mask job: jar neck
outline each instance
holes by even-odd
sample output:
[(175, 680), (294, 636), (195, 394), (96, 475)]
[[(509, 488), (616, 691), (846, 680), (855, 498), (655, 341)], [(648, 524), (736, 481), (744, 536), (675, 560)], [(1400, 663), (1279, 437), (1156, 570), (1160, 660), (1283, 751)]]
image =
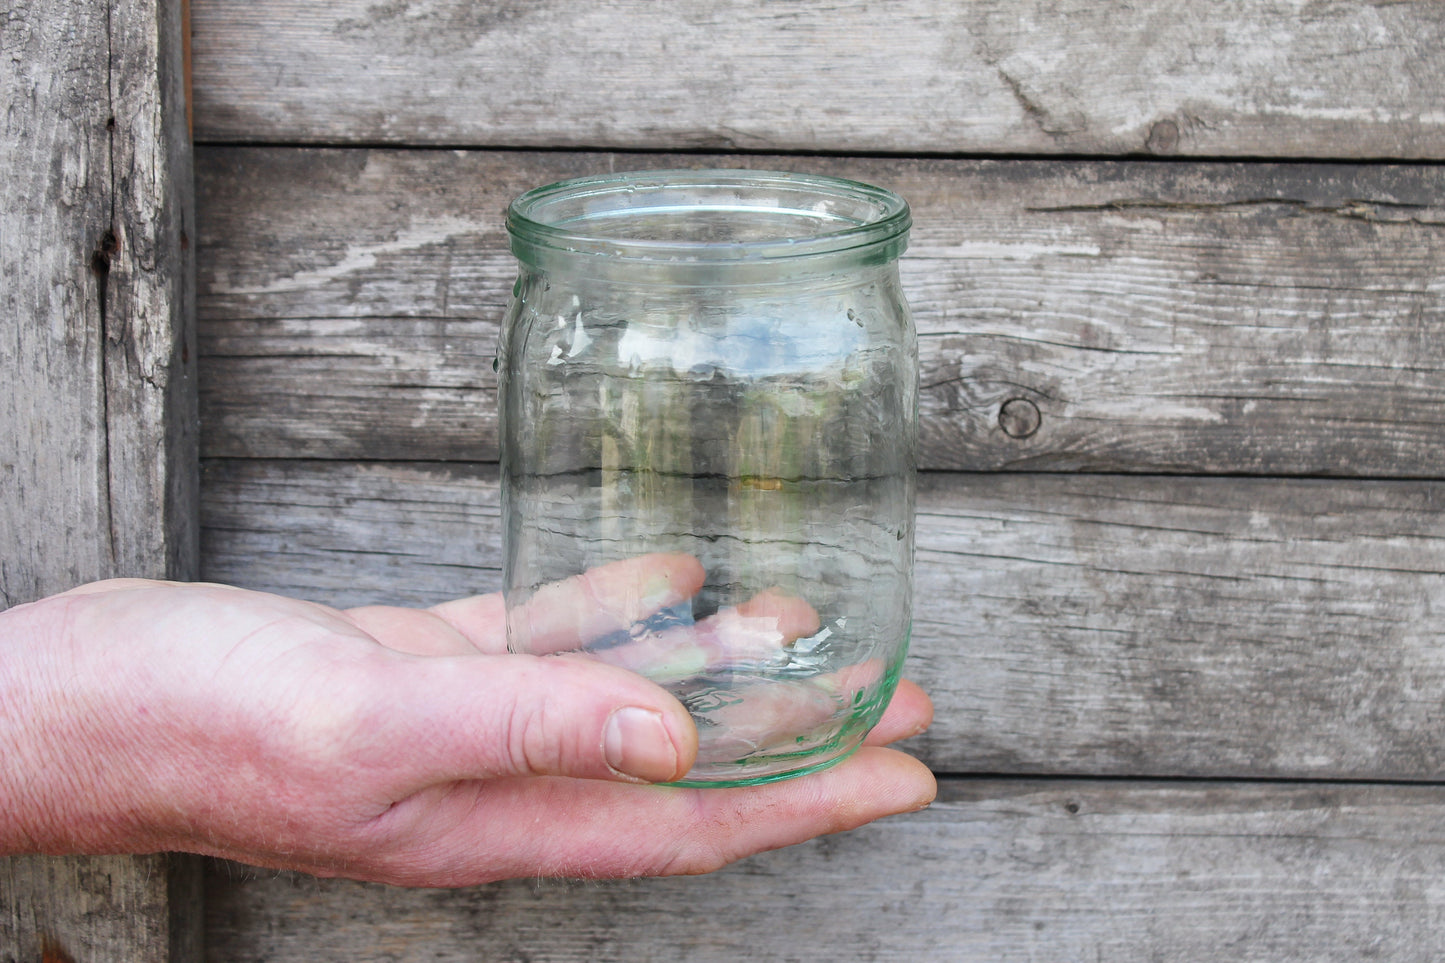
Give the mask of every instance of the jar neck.
[(580, 178), (536, 189), (514, 200), (506, 218), (513, 253), (527, 268), (551, 274), (628, 280), (632, 284), (677, 284), (714, 287), (823, 278), (896, 261), (904, 249), (912, 220), (904, 199), (879, 187), (822, 175), (752, 170), (678, 170), (623, 173)]

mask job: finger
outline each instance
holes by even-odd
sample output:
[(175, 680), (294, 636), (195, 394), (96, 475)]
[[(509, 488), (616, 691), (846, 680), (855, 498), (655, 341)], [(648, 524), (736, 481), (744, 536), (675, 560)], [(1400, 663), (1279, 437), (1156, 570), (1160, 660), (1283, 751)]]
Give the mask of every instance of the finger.
[[(877, 684), (883, 675), (883, 663), (875, 659), (841, 668), (837, 671), (800, 680), (777, 679), (734, 688), (705, 712), (709, 724), (700, 732), (699, 759), (704, 763), (783, 751), (792, 754), (818, 748), (829, 743), (836, 745), (842, 732), (879, 713)], [(856, 739), (857, 728), (851, 728)]]
[[(435, 609), (423, 610), (389, 606), (368, 606), (345, 610), (343, 616), (378, 642), (393, 650), (417, 655), (438, 656), (478, 654), (494, 654), (505, 651), (500, 596), (483, 596), (446, 604), (450, 606), (470, 605), (474, 611), (462, 624), (469, 632)], [(491, 607), (496, 610), (489, 624), (487, 612)], [(488, 601), (495, 598), (494, 606)]]
[(865, 745), (881, 746), (917, 735), (926, 730), (932, 721), (934, 708), (930, 698), (919, 686), (906, 679), (900, 681), (884, 715), (865, 740)]
[(641, 633), (622, 644), (586, 650), (596, 659), (646, 676), (659, 684), (668, 685), (729, 666), (764, 663), (781, 658), (790, 643), (819, 631), (819, 616), (806, 601), (770, 589), (736, 607), (724, 609), (695, 624)]
[(592, 779), (671, 782), (686, 773), (696, 757), (696, 730), (686, 710), (664, 690), (639, 676), (583, 658), (510, 655), (421, 659), (390, 658), (372, 662), (364, 696), (373, 708), (356, 730), (356, 764), (393, 772), (393, 796), (406, 796), (427, 785), (454, 781), (518, 776), (561, 775)]
[[(798, 843), (816, 836), (849, 830), (884, 816), (916, 811), (932, 803), (938, 785), (929, 769), (911, 756), (886, 748), (863, 749), (839, 765), (808, 777), (779, 782), (763, 788), (772, 792), (747, 793), (743, 790), (699, 790), (693, 815), (702, 819), (702, 833), (684, 816), (662, 830), (663, 840), (673, 840), (672, 852), (654, 850), (655, 863), (640, 868), (648, 875), (691, 875), (710, 872), (746, 856)], [(622, 867), (632, 874), (639, 867)]]
[[(541, 632), (542, 646), (534, 636), (531, 651), (538, 654), (577, 646), (590, 639), (629, 627), (633, 622), (689, 598), (702, 586), (702, 568), (691, 556), (655, 554), (599, 567), (581, 575), (538, 591), (526, 608), (528, 614), (514, 616)], [(390, 648), (418, 655), (455, 655), (476, 652), (498, 654), (506, 651), (504, 601), (500, 592), (443, 602), (424, 611), (384, 606), (367, 606), (346, 611), (347, 618)], [(635, 600), (637, 616), (621, 626), (616, 621), (626, 616), (629, 592)], [(789, 619), (806, 618), (793, 610), (788, 611)], [(605, 607), (592, 608), (601, 601)]]
[[(392, 808), (369, 827), (379, 858), (366, 877), (405, 885), (466, 886), (512, 877), (614, 878), (705, 873), (754, 854), (859, 826), (881, 817), (921, 809), (934, 799), (937, 784), (928, 769), (910, 756), (884, 748), (865, 748), (838, 766), (806, 777), (746, 788), (689, 790), (552, 779), (506, 780), (449, 787), (419, 795)], [(550, 832), (536, 832), (538, 825), (552, 827)]]
[(502, 594), (498, 592), (449, 601), (431, 607), (428, 611), (451, 627), (478, 651), (489, 654), (498, 654), (506, 652), (505, 621), (505, 608)]
[(819, 615), (804, 599), (786, 594), (776, 589), (768, 589), (737, 606), (736, 610), (739, 615), (750, 618), (761, 617), (775, 620), (777, 630), (789, 641), (811, 636), (818, 632), (821, 625)]
[[(866, 719), (876, 713), (877, 687), (885, 667), (879, 660), (869, 660), (826, 675), (795, 681), (781, 680), (740, 687), (728, 693), (728, 703), (709, 710), (706, 715), (710, 724), (699, 733), (699, 759), (702, 763), (781, 751), (791, 753), (837, 739), (838, 727), (853, 724), (846, 720)], [(922, 733), (932, 721), (933, 705), (926, 693), (915, 684), (902, 679), (877, 724), (864, 736), (864, 745), (881, 746)]]
[(703, 585), (705, 574), (700, 563), (690, 555), (657, 553), (603, 565), (573, 577), (539, 588), (525, 604), (512, 610), (508, 616), (510, 643), (518, 651), (540, 654), (579, 648), (588, 642), (629, 628), (636, 622), (691, 598)]

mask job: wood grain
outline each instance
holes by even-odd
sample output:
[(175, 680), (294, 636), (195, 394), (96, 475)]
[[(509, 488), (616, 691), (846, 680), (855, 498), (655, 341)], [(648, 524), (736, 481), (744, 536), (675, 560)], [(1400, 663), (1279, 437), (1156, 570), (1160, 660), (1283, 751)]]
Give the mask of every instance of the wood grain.
[[(0, 605), (8, 607), (77, 582), (102, 569), (108, 508), (101, 372), (103, 361), (101, 290), (92, 266), (110, 224), (106, 18), (77, 4), (25, 4), (4, 31), (0, 56), (24, 122), (6, 125), (0, 143), (0, 170), (5, 170), (6, 198), (0, 235), (7, 281), (0, 289), (6, 337), (0, 343), (0, 365), (5, 375), (0, 393), (0, 446), (5, 495), (0, 511)], [(71, 515), (70, 523), (51, 526), (50, 516)], [(66, 439), (63, 444), (36, 444), (40, 439)]]
[[(115, 575), (194, 577), (197, 566), (197, 499), (193, 269), (186, 234), (194, 235), (190, 147), (175, 119), (183, 117), (178, 3), (126, 0), (100, 5), (74, 0), (40, 3), (20, 0), (7, 11), (0, 39), (0, 66), (7, 102), (0, 152), (5, 201), (0, 210), (0, 333), (0, 609), (65, 589), (83, 581)], [(164, 961), (195, 958), (200, 951), (198, 866), (191, 858), (152, 856), (84, 859), (16, 858), (0, 861), (0, 949), (8, 960), (36, 960), (46, 949), (82, 960)]]
[[(898, 189), (914, 207), (916, 229), (901, 271), (921, 336), (923, 465), (929, 468), (1442, 477), (1445, 457), (1445, 170), (1437, 167), (957, 161), (545, 153), (209, 149), (200, 154), (202, 403), (205, 453), (218, 456), (488, 460), (496, 458), (495, 331), (516, 273), (501, 226), (506, 201), (529, 186), (617, 166), (785, 166), (855, 177)], [(1038, 430), (1021, 438), (1004, 430), (1009, 401), (1037, 410)]]
[(931, 960), (987, 963), (1191, 960), (1203, 963), (1384, 960), (1425, 963), (1445, 954), (1445, 916), (1438, 883), (1445, 866), (1445, 790), (1435, 787), (948, 780), (931, 810), (751, 859), (707, 878), (581, 884), (523, 881), (463, 890), (402, 890), (213, 864), (207, 879), (212, 963), (379, 960), (410, 961), (662, 961)]
[(178, 6), (132, 0), (107, 13), (77, 4), (42, 4), (15, 16), (6, 31), (4, 60), (20, 74), (11, 79), (23, 117), (7, 124), (0, 149), (7, 186), (0, 237), (6, 272), (3, 297), (6, 336), (0, 343), (0, 446), (5, 497), (0, 502), (0, 604), (11, 605), (106, 575), (181, 573), (195, 568), (195, 431), (194, 268), (188, 234), (194, 233), (190, 146), (167, 125), (185, 109), (179, 85)]
[[(929, 473), (920, 490), (914, 641), (907, 673), (928, 688), (937, 706), (935, 726), (911, 746), (938, 772), (1440, 780), (1445, 763), (1445, 487), (1440, 483)], [(376, 601), (420, 605), (499, 588), (500, 524), (494, 465), (208, 461), (203, 500), (205, 578), (346, 606)]]
[(425, 464), (209, 460), (203, 466), (202, 509), (203, 578), (345, 607), (378, 602), (426, 606), (451, 598), (500, 590), (501, 530), (498, 479), (496, 465)]
[(880, 4), (816, 0), (779, 7), (764, 0), (650, 2), (627, 0), (592, 5), (435, 0), (423, 3), (196, 0), (194, 17), (197, 137), (222, 141), (658, 149), (685, 148), (899, 153), (970, 152), (1356, 158), (1439, 158), (1445, 155), (1445, 119), (1437, 82), (1445, 73), (1445, 15), (1431, 3), (1312, 4), (1246, 0), (1201, 5), (1180, 0), (1150, 4), (993, 0), (963, 4), (926, 0)]

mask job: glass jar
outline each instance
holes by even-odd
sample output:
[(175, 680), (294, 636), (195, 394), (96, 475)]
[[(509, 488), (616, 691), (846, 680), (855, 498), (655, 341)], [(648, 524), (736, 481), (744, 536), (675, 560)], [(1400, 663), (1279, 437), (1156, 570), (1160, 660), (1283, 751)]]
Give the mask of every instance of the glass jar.
[(577, 179), (533, 190), (511, 203), (506, 224), (520, 267), (499, 348), (505, 593), (509, 649), (535, 654), (574, 649), (643, 674), (669, 689), (690, 711), (699, 732), (699, 757), (683, 785), (747, 785), (814, 771), (852, 753), (880, 718), (895, 688), (910, 636), (917, 421), (917, 347), (896, 267), (911, 225), (907, 203), (887, 190), (831, 177), (743, 170), (630, 172)]

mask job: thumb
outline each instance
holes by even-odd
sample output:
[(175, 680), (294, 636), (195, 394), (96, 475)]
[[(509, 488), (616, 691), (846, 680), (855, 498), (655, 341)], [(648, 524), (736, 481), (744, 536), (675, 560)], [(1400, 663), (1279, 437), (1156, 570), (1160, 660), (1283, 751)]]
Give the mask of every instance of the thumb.
[(390, 742), (407, 760), (404, 767), (419, 784), (510, 776), (552, 775), (660, 783), (680, 779), (691, 768), (697, 753), (697, 731), (686, 709), (664, 689), (639, 676), (581, 655), (539, 656), (509, 654), (427, 658), (397, 657), (404, 665), (390, 668), (384, 681), (387, 702), (400, 717), (392, 721)]

